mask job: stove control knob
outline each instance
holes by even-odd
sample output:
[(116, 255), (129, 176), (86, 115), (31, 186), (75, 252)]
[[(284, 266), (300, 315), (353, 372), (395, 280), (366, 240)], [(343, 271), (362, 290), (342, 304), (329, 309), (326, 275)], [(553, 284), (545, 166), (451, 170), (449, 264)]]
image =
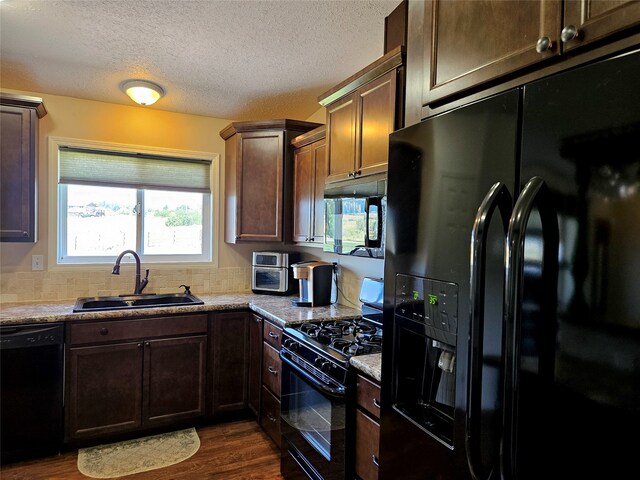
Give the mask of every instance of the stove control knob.
[(314, 365), (322, 371), (324, 372), (328, 372), (332, 366), (331, 362), (328, 361), (321, 357), (317, 357), (314, 362)]
[(283, 345), (284, 343), (284, 347), (293, 352), (297, 351), (299, 346), (299, 344), (293, 340), (291, 339), (285, 339)]

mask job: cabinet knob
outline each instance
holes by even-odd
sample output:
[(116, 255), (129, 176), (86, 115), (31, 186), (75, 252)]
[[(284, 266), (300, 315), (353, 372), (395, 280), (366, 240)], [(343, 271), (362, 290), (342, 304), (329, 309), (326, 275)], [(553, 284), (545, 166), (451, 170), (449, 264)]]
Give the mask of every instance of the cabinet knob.
[(23, 237), (28, 237), (29, 235), (30, 234), (26, 231), (23, 231), (22, 234)]
[(269, 412), (268, 411), (266, 415), (268, 419), (272, 422), (276, 422), (278, 420)]
[(565, 43), (575, 39), (579, 38), (581, 31), (574, 25), (567, 25), (562, 29), (560, 37), (563, 43)]
[(538, 40), (535, 48), (537, 53), (543, 53), (552, 49), (553, 45), (553, 44), (549, 37), (545, 36), (541, 36)]
[(358, 170), (354, 172), (354, 177), (359, 176), (357, 175), (361, 175), (362, 171), (361, 173), (361, 170)]
[(355, 177), (355, 172), (349, 172), (348, 175), (350, 177)]
[(99, 332), (99, 333), (101, 333), (99, 334), (104, 336), (108, 334), (109, 332), (108, 328), (101, 328)]
[(142, 343), (138, 343), (137, 346), (138, 348), (142, 348), (143, 344)]
[(262, 319), (259, 317), (254, 317), (255, 322), (258, 323), (262, 323)]
[(310, 241), (312, 242), (315, 241), (314, 237), (310, 237), (309, 240)]
[(145, 342), (145, 346), (148, 347), (152, 346), (151, 345), (150, 342)]

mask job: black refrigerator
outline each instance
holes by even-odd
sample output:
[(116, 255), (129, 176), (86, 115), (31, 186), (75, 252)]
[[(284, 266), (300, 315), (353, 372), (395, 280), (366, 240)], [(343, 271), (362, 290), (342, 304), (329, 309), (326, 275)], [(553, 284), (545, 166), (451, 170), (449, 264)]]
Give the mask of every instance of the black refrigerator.
[(381, 479), (453, 479), (637, 478), (640, 417), (640, 50), (582, 66), (444, 113), (390, 135), (382, 372), (383, 379), (379, 471)]

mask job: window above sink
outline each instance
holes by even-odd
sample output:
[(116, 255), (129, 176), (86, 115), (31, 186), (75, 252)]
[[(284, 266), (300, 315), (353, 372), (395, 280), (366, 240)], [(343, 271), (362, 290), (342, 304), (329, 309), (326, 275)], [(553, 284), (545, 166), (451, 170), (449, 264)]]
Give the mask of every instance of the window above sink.
[(124, 249), (136, 250), (144, 263), (215, 262), (217, 249), (213, 239), (212, 231), (219, 214), (218, 203), (212, 201), (218, 189), (218, 155), (201, 152), (182, 151), (56, 138), (50, 138), (51, 165), (57, 185), (52, 189), (52, 204), (57, 205), (52, 237), (57, 239), (54, 253), (57, 265), (67, 265), (111, 263), (116, 255)]

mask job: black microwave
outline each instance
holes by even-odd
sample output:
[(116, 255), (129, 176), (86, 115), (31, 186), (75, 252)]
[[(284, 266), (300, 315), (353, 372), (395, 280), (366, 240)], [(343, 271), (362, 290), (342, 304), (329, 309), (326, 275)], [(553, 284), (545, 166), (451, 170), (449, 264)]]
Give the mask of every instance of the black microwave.
[(324, 193), (325, 219), (325, 236), (323, 250), (344, 255), (361, 256), (373, 258), (384, 258), (384, 247), (386, 204), (386, 178), (376, 177), (372, 179), (365, 177), (356, 182), (350, 181), (344, 184), (328, 185)]

